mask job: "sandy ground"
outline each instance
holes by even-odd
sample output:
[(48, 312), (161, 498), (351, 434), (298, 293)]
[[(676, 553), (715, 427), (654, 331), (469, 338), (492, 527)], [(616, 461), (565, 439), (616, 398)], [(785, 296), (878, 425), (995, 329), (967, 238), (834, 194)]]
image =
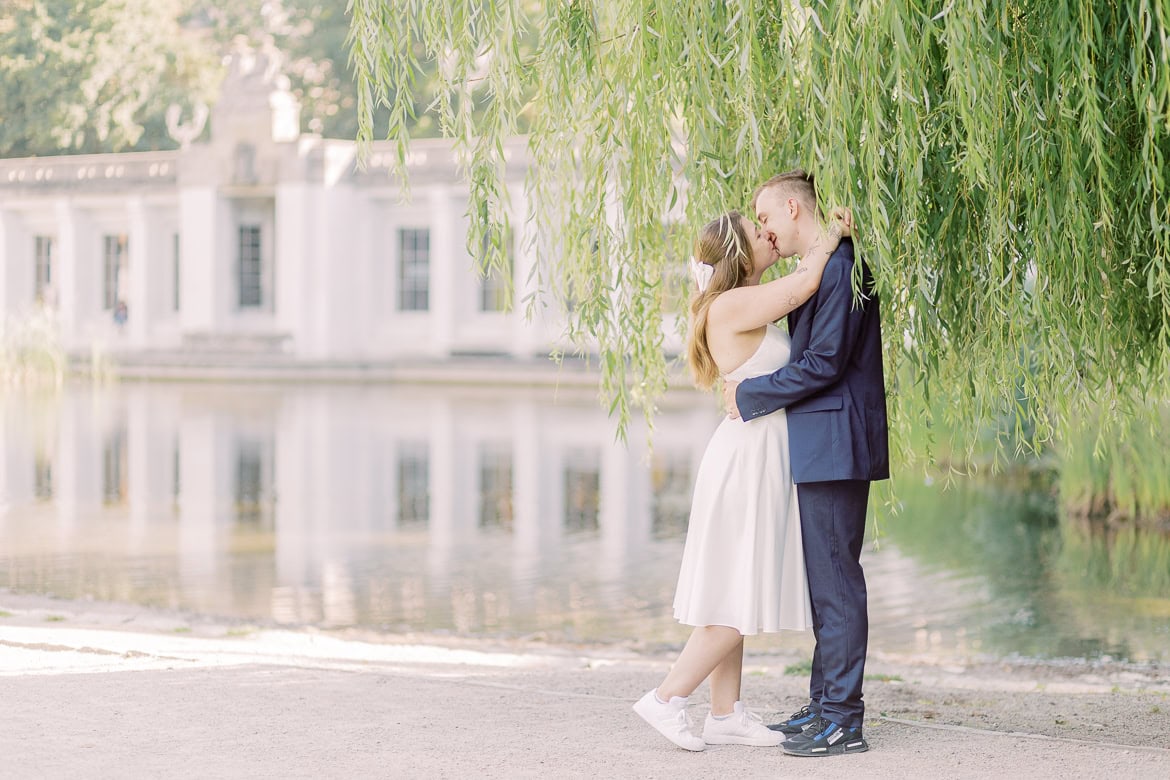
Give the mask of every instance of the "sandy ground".
[[(300, 778), (751, 777), (937, 778), (1034, 777), (1081, 778), (1170, 778), (1170, 668), (1116, 664), (1000, 662), (953, 665), (873, 654), (868, 665), (866, 735), (872, 749), (866, 754), (820, 759), (790, 758), (777, 749), (716, 747), (695, 755), (676, 749), (632, 714), (631, 702), (659, 681), (671, 660), (613, 647), (555, 647), (542, 644), (262, 629), (131, 606), (59, 601), (0, 593), (0, 778)], [(801, 706), (806, 680), (782, 673), (797, 658), (752, 655), (749, 647), (743, 699), (769, 719)], [(693, 696), (691, 714), (699, 725), (707, 712), (705, 687)]]

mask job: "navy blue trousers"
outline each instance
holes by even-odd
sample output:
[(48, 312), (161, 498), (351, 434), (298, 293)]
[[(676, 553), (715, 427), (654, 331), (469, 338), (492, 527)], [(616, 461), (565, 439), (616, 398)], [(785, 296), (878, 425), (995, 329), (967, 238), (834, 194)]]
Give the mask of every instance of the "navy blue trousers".
[(804, 553), (813, 614), (815, 645), (810, 686), (810, 706), (832, 721), (849, 728), (861, 727), (864, 713), (862, 689), (868, 634), (867, 593), (860, 557), (863, 540), (870, 482), (866, 481), (833, 481), (797, 484)]

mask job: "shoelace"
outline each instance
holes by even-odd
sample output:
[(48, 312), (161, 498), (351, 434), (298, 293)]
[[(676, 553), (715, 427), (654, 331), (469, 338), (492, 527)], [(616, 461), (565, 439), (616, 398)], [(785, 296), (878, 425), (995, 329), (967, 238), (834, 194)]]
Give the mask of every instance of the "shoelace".
[(799, 711), (790, 716), (789, 721), (797, 720), (802, 719), (807, 717), (811, 714), (810, 706), (806, 705)]
[(676, 719), (679, 725), (679, 732), (690, 734), (690, 721), (689, 716), (686, 710), (684, 709), (678, 711)]
[(751, 720), (761, 724), (763, 723), (763, 717), (746, 708), (744, 708), (741, 715), (742, 722), (746, 725), (750, 725)]
[(804, 727), (804, 733), (810, 737), (815, 737), (832, 725), (832, 722), (822, 716), (819, 716)]

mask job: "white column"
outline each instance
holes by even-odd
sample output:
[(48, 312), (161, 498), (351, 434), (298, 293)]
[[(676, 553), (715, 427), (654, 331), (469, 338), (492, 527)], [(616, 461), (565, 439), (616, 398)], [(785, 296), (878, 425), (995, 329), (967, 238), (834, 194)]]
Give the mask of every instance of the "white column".
[(54, 285), (57, 289), (59, 305), (59, 319), (63, 343), (68, 348), (86, 345), (86, 330), (98, 313), (101, 302), (101, 257), (98, 237), (88, 218), (67, 199), (59, 199), (56, 204), (57, 222), (58, 226), (54, 275)]
[(310, 522), (312, 517), (314, 492), (317, 483), (311, 476), (310, 455), (313, 451), (312, 410), (307, 407), (304, 394), (292, 394), (281, 406), (277, 419), (275, 435), (275, 486), (278, 497), (275, 512), (275, 548), (276, 582), (272, 595), (272, 613), (275, 620), (281, 623), (301, 622), (316, 610), (306, 610), (304, 588), (314, 561), (314, 537)]
[(460, 484), (455, 477), (455, 429), (450, 400), (446, 397), (432, 401), (427, 415), (432, 422), (428, 448), (429, 504), (428, 531), (428, 570), (430, 575), (428, 583), (433, 594), (447, 597), (450, 591), (448, 584), (454, 548), (459, 540), (455, 509), (455, 491), (467, 491), (467, 486)]
[(330, 258), (320, 257), (316, 264), (311, 261), (311, 226), (314, 215), (310, 187), (304, 182), (283, 183), (276, 188), (275, 203), (275, 322), (281, 331), (291, 334), (296, 352), (300, 355), (314, 354), (314, 336), (316, 268), (332, 274)]
[(7, 418), (7, 434), (0, 442), (5, 451), (0, 458), (6, 483), (0, 487), (0, 505), (6, 508), (27, 506), (36, 499), (36, 463), (39, 450), (50, 459), (55, 449), (55, 443), (46, 442), (44, 423), (49, 414), (31, 414), (39, 411), (42, 402), (29, 400), (18, 400), (19, 396), (10, 396), (7, 400), (8, 409), (2, 417)]
[(183, 188), (180, 192), (180, 243), (182, 300), (181, 313), (182, 331), (187, 332), (205, 333), (214, 331), (221, 323), (226, 304), (221, 291), (228, 284), (227, 271), (231, 266), (224, 254), (228, 249), (225, 238), (229, 226), (225, 224), (227, 216), (214, 187), (203, 186)]
[(75, 532), (80, 507), (99, 503), (102, 487), (100, 483), (101, 455), (99, 440), (95, 428), (91, 394), (85, 394), (66, 396), (61, 406), (56, 457), (53, 465), (54, 499), (58, 521), (57, 528), (59, 539), (65, 543), (66, 550)]
[(34, 241), (24, 228), (18, 215), (9, 210), (0, 209), (0, 317), (17, 313), (21, 310), (29, 308), (33, 300), (34, 278)]
[(603, 554), (599, 566), (600, 571), (610, 576), (618, 576), (627, 562), (630, 550), (649, 541), (651, 487), (650, 482), (650, 465), (646, 456), (648, 450), (644, 432), (634, 425), (626, 442), (612, 441), (601, 448), (599, 523)]
[(513, 506), (514, 510), (513, 541), (516, 554), (521, 557), (538, 554), (545, 535), (542, 531), (542, 515), (548, 511), (549, 501), (541, 495), (543, 455), (541, 448), (540, 423), (534, 400), (527, 399), (515, 403), (512, 409), (513, 433)]
[[(321, 208), (316, 210), (317, 229), (314, 235), (313, 252), (322, 273), (318, 279), (316, 304), (320, 313), (316, 343), (319, 357), (355, 356), (364, 349), (363, 331), (358, 324), (364, 313), (364, 299), (368, 297), (370, 288), (363, 283), (365, 258), (359, 251), (361, 246), (359, 220), (364, 213), (352, 186), (336, 185), (321, 192)], [(432, 227), (431, 242), (435, 240)]]
[(456, 309), (456, 292), (459, 250), (454, 241), (456, 224), (450, 188), (443, 186), (433, 186), (427, 192), (428, 209), (430, 217), (429, 229), (430, 263), (430, 322), (431, 344), (434, 354), (441, 357), (449, 355), (453, 344)]
[(14, 485), (17, 473), (14, 466), (19, 456), (14, 456), (17, 450), (8, 417), (11, 413), (6, 409), (0, 406), (0, 496), (4, 497), (0, 502), (0, 533), (4, 530), (5, 520), (12, 507), (18, 503), (14, 498)]
[(367, 336), (375, 331), (382, 308), (387, 302), (385, 278), (379, 273), (381, 266), (388, 263), (392, 252), (380, 242), (374, 239), (375, 227), (380, 210), (373, 199), (366, 194), (354, 191), (350, 216), (352, 228), (352, 288), (355, 292), (348, 308), (348, 315), (351, 319), (351, 337), (355, 357), (371, 358), (376, 354), (373, 340)]
[[(178, 546), (180, 577), (184, 582), (195, 584), (197, 590), (216, 576), (219, 567), (222, 542), (217, 508), (231, 501), (229, 482), (226, 478), (227, 442), (219, 436), (215, 417), (208, 413), (184, 419), (180, 429), (180, 456), (181, 484)], [(196, 609), (207, 606), (205, 602), (193, 605)]]
[(128, 239), (129, 288), (127, 306), (128, 319), (127, 324), (130, 346), (141, 349), (147, 346), (154, 318), (152, 314), (155, 302), (150, 300), (151, 278), (158, 272), (151, 267), (154, 236), (149, 212), (141, 196), (133, 196), (128, 203), (128, 220), (129, 224)]
[(172, 461), (157, 444), (152, 429), (150, 399), (143, 386), (126, 388), (128, 492), (130, 531), (130, 541), (137, 550), (146, 536), (152, 512), (158, 511), (165, 493), (161, 488), (162, 479)]
[(449, 398), (442, 398), (432, 402), (429, 416), (433, 424), (429, 444), (429, 503), (428, 534), (433, 563), (441, 568), (440, 573), (445, 574), (448, 563), (447, 551), (458, 539), (459, 531), (456, 521), (456, 491), (466, 491), (469, 487), (461, 484), (455, 479), (456, 466), (455, 427)]
[(614, 566), (619, 572), (628, 550), (627, 531), (631, 508), (631, 482), (632, 472), (636, 465), (629, 450), (621, 443), (611, 443), (601, 447), (599, 470), (599, 527), (603, 553), (599, 568), (612, 571)]

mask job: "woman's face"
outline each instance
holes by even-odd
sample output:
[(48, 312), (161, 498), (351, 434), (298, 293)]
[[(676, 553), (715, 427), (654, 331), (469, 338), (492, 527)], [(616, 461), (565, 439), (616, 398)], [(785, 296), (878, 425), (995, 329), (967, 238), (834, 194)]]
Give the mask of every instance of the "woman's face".
[(749, 240), (752, 251), (754, 273), (761, 274), (777, 262), (779, 258), (779, 254), (770, 239), (767, 233), (754, 222), (746, 217), (742, 217), (742, 227)]

